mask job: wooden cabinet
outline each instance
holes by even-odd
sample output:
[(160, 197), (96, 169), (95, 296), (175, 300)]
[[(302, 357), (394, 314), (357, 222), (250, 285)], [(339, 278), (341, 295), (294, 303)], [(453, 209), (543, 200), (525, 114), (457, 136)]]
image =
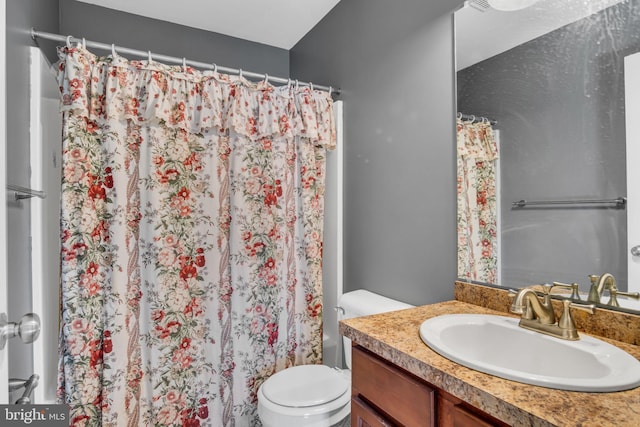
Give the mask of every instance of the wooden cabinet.
[(390, 427), (394, 426), (415, 427), (439, 426), (444, 427), (488, 427), (492, 426), (507, 427), (507, 425), (407, 372), (361, 347), (355, 345), (352, 350), (352, 399), (351, 422), (352, 427)]
[[(381, 415), (389, 424), (370, 424), (373, 425), (428, 426), (435, 426), (435, 390), (427, 384), (359, 347), (354, 347), (352, 353), (352, 399), (359, 399)], [(359, 426), (355, 422), (352, 414), (352, 426)]]
[(393, 425), (379, 413), (360, 398), (356, 396), (353, 396), (351, 404), (351, 425), (359, 427), (391, 427)]
[(438, 392), (438, 421), (437, 426), (446, 427), (506, 427), (508, 425), (469, 405), (441, 390)]

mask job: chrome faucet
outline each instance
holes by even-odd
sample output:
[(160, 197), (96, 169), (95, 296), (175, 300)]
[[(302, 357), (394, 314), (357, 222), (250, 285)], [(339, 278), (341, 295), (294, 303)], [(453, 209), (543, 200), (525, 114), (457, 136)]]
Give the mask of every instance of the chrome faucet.
[(595, 304), (585, 305), (574, 303), (568, 300), (563, 300), (563, 311), (559, 321), (556, 321), (556, 317), (550, 297), (551, 290), (555, 287), (559, 287), (572, 289), (572, 285), (567, 285), (556, 283), (552, 285), (542, 285), (543, 301), (541, 302), (533, 287), (527, 287), (519, 290), (516, 294), (510, 311), (516, 314), (522, 315), (518, 326), (531, 330), (556, 337), (569, 340), (578, 340), (579, 336), (575, 324), (571, 315), (570, 308), (574, 308), (584, 310), (593, 314), (595, 310)]

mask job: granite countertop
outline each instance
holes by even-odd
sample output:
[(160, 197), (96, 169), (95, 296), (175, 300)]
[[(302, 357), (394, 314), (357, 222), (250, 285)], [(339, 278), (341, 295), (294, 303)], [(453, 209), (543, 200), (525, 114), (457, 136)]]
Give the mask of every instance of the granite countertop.
[[(340, 322), (340, 333), (356, 343), (430, 383), (512, 426), (591, 426), (595, 427), (614, 426), (640, 426), (640, 387), (627, 391), (611, 393), (588, 393), (557, 390), (515, 382), (479, 372), (450, 361), (436, 353), (423, 343), (419, 335), (419, 327), (424, 320), (443, 314), (470, 313), (505, 315), (501, 312), (460, 301), (449, 301), (435, 304), (387, 313), (344, 320)], [(601, 337), (597, 338), (618, 346), (640, 360), (640, 347)]]

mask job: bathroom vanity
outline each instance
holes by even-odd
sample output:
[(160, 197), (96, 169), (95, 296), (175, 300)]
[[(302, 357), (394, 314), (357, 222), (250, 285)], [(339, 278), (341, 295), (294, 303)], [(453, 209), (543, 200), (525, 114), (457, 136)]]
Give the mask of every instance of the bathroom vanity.
[(508, 426), (498, 420), (427, 382), (407, 372), (361, 347), (356, 345), (352, 349), (353, 364), (352, 379), (352, 425), (361, 426), (385, 426), (398, 424), (408, 426), (478, 427), (497, 426)]
[[(640, 388), (614, 393), (589, 393), (558, 390), (519, 383), (469, 369), (439, 355), (423, 343), (418, 332), (421, 323), (426, 319), (445, 314), (469, 313), (509, 315), (505, 312), (458, 300), (454, 300), (395, 312), (346, 320), (340, 323), (340, 332), (353, 340), (352, 403), (352, 426), (381, 426), (397, 424), (409, 426), (592, 426), (640, 426)], [(640, 360), (640, 346), (599, 336), (603, 340), (618, 347)], [(640, 334), (640, 316), (630, 315), (630, 334)]]

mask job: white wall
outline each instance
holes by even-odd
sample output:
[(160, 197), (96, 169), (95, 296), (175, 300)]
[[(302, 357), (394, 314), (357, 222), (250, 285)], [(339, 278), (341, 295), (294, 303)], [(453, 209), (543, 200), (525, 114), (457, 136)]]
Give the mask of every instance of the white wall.
[(59, 92), (54, 70), (38, 47), (31, 47), (31, 88), (30, 92), (31, 112), (30, 147), (31, 189), (46, 191), (46, 199), (35, 198), (30, 200), (31, 214), (31, 281), (32, 311), (38, 314), (41, 320), (41, 335), (33, 344), (33, 373), (40, 375), (39, 384), (34, 391), (33, 402), (42, 404), (55, 402), (57, 383), (57, 365), (59, 320), (60, 245), (61, 129), (62, 119), (59, 110)]
[[(6, 54), (9, 59), (6, 63), (6, 97), (7, 101), (6, 118), (6, 161), (2, 163), (7, 178), (7, 183), (29, 188), (31, 179), (30, 156), (30, 48), (34, 43), (30, 34), (31, 26), (43, 31), (58, 33), (58, 0), (6, 0), (6, 33)], [(10, 321), (17, 321), (25, 314), (32, 311), (30, 230), (30, 210), (31, 202), (18, 202), (7, 200), (7, 256), (8, 316)], [(33, 374), (33, 353), (32, 344), (24, 344), (15, 337), (9, 344), (9, 377), (26, 378)], [(55, 43), (40, 41), (38, 43), (49, 56), (50, 60), (55, 59)]]
[(338, 333), (336, 307), (343, 290), (343, 190), (344, 186), (343, 169), (343, 158), (345, 147), (345, 141), (343, 137), (343, 101), (337, 101), (334, 106), (337, 128), (337, 149), (328, 152), (327, 159), (325, 201), (325, 216), (323, 252), (323, 363), (331, 367), (339, 366), (341, 362), (339, 351), (341, 350), (341, 338)]
[[(5, 128), (6, 108), (5, 75), (6, 58), (5, 45), (5, 29), (6, 23), (5, 18), (6, 4), (6, 0), (0, 0), (0, 165), (6, 165), (6, 126)], [(8, 308), (7, 299), (7, 247), (6, 243), (7, 221), (7, 207), (5, 202), (0, 207), (0, 313), (6, 313)], [(0, 351), (0, 385), (8, 384), (8, 351), (6, 348)], [(6, 167), (0, 175), (0, 200), (6, 200)], [(0, 387), (0, 404), (4, 404), (8, 403), (8, 390), (4, 387)]]

